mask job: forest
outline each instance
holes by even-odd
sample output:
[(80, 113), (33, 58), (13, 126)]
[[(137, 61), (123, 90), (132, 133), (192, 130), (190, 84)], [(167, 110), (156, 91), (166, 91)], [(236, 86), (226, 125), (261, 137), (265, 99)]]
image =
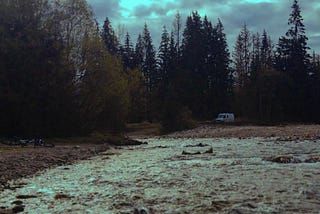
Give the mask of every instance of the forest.
[(303, 123), (320, 123), (320, 59), (319, 54), (312, 52), (308, 44), (308, 38), (298, 1), (294, 0), (288, 18), (288, 28), (286, 33), (275, 42), (271, 40), (266, 28), (263, 32), (251, 32), (245, 23), (233, 47), (228, 46), (223, 24), (219, 18), (214, 24), (206, 16), (202, 17), (194, 10), (184, 21), (178, 12), (173, 19), (173, 29), (171, 33), (164, 25), (159, 47), (154, 46), (147, 23), (134, 43), (127, 32), (123, 43), (117, 36), (108, 17), (100, 26), (86, 0), (0, 0), (0, 136), (40, 136), (44, 137), (67, 136), (84, 136), (94, 131), (123, 132), (127, 123), (150, 122), (160, 122), (164, 132), (179, 130), (192, 127), (195, 120), (212, 120), (220, 112), (234, 112), (236, 116), (260, 124)]

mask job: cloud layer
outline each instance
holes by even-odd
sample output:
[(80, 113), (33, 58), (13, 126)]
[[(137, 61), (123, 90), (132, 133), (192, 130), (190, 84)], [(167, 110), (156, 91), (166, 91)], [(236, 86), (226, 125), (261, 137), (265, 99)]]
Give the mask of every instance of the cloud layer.
[[(183, 25), (186, 18), (191, 12), (197, 10), (203, 16), (206, 14), (213, 23), (216, 23), (218, 18), (222, 19), (227, 37), (230, 51), (233, 51), (235, 39), (244, 23), (246, 23), (250, 31), (261, 33), (265, 28), (276, 44), (279, 37), (285, 34), (288, 28), (287, 22), (291, 11), (291, 7), (293, 0), (202, 0), (164, 0), (160, 1), (150, 0), (135, 1), (125, 0), (87, 0), (92, 7), (99, 22), (103, 23), (104, 18), (108, 16), (116, 30), (118, 25), (124, 25), (126, 31), (128, 31), (134, 43), (138, 35), (142, 31), (144, 23), (147, 23), (152, 36), (155, 47), (159, 47), (162, 27), (165, 24), (170, 31), (175, 15), (178, 10), (182, 16)], [(319, 0), (300, 0), (299, 3), (309, 39), (308, 45), (317, 52), (320, 53), (320, 4)]]

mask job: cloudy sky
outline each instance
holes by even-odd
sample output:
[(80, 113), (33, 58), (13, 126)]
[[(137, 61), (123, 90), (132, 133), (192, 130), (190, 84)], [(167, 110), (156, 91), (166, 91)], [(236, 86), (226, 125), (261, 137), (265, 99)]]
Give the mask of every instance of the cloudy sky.
[[(273, 41), (277, 43), (279, 37), (285, 34), (288, 28), (287, 22), (291, 11), (291, 6), (294, 0), (88, 0), (94, 11), (98, 21), (102, 24), (106, 16), (109, 17), (115, 30), (120, 26), (124, 26), (125, 32), (128, 31), (134, 43), (138, 34), (142, 31), (144, 23), (147, 23), (152, 36), (155, 47), (159, 47), (160, 38), (163, 25), (166, 25), (167, 29), (171, 30), (175, 14), (179, 11), (182, 16), (182, 21), (184, 25), (187, 16), (193, 11), (197, 10), (202, 17), (206, 14), (211, 21), (215, 24), (219, 17), (224, 25), (227, 36), (230, 51), (233, 51), (234, 43), (236, 37), (239, 33), (244, 23), (246, 23), (250, 31), (255, 32), (262, 32), (264, 28), (271, 36)], [(320, 0), (299, 0), (300, 5), (309, 40), (308, 45), (318, 53), (320, 53)]]

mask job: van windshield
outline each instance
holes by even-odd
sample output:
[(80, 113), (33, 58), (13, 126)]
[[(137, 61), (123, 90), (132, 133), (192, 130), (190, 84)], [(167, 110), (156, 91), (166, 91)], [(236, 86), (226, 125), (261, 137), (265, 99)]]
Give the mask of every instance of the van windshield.
[(224, 114), (220, 114), (219, 113), (218, 118), (225, 118), (225, 115)]

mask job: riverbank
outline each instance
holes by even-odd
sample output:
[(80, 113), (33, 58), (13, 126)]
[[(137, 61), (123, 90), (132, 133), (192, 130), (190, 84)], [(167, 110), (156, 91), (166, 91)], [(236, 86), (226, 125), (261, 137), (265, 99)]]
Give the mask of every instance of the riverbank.
[(265, 126), (243, 125), (245, 126), (223, 124), (219, 125), (213, 124), (206, 124), (208, 125), (203, 125), (191, 130), (187, 130), (179, 132), (172, 133), (162, 137), (169, 138), (241, 138), (246, 138), (259, 137), (266, 138), (275, 137), (284, 140), (307, 140), (320, 139), (320, 125), (294, 125), (272, 126)]
[(8, 181), (30, 176), (43, 171), (45, 169), (63, 165), (71, 164), (81, 160), (84, 160), (97, 155), (113, 147), (128, 145), (142, 144), (140, 142), (125, 138), (109, 138), (104, 141), (96, 138), (89, 138), (83, 139), (64, 139), (52, 140), (50, 141), (56, 145), (52, 148), (46, 147), (39, 147), (33, 148), (32, 145), (22, 147), (20, 146), (10, 146), (0, 143), (0, 190), (13, 188), (8, 183)]

